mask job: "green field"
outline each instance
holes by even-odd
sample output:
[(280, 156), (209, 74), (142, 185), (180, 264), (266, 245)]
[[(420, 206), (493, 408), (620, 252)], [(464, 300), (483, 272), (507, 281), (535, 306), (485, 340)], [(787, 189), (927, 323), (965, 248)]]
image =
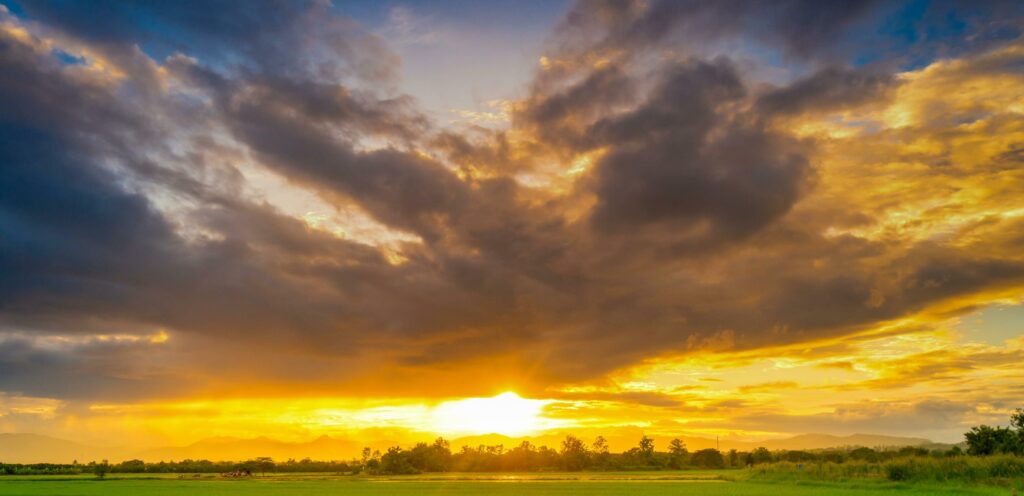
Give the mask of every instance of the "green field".
[(214, 496), (329, 495), (374, 496), (387, 495), (485, 495), (489, 496), (538, 495), (580, 495), (584, 496), (649, 495), (751, 496), (760, 495), (822, 496), (841, 495), (858, 496), (881, 495), (1010, 495), (1010, 489), (991, 487), (949, 487), (867, 481), (839, 483), (810, 483), (750, 481), (732, 477), (737, 471), (715, 472), (686, 471), (682, 472), (575, 474), (448, 474), (438, 476), (374, 477), (356, 477), (288, 474), (237, 480), (205, 474), (197, 479), (173, 476), (113, 476), (105, 480), (84, 476), (67, 477), (49, 476), (3, 477), (0, 481), (0, 495), (21, 496), (73, 496), (111, 495), (167, 496), (176, 495)]

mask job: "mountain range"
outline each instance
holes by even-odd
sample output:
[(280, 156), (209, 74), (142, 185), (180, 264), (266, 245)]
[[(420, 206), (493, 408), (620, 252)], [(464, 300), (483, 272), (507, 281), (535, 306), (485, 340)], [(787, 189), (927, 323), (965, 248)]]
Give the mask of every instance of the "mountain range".
[[(141, 450), (124, 447), (95, 446), (38, 434), (18, 433), (0, 433), (0, 463), (68, 463), (107, 459), (113, 462), (136, 458), (151, 462), (190, 459), (243, 460), (261, 456), (268, 456), (278, 460), (309, 458), (323, 460), (357, 458), (364, 444), (353, 440), (323, 436), (304, 442), (281, 441), (266, 437), (248, 438), (220, 437), (208, 438), (186, 445)], [(752, 442), (685, 436), (679, 436), (691, 451), (706, 448), (749, 450), (762, 446), (772, 450), (805, 450), (855, 446), (884, 447), (935, 445), (929, 439), (866, 434), (839, 436), (824, 434), (803, 434), (790, 437)], [(512, 437), (496, 434), (454, 438), (450, 443), (453, 451), (458, 451), (463, 446), (496, 445), (501, 444), (508, 450), (526, 440), (537, 446), (559, 447), (564, 435), (558, 434), (530, 437)], [(612, 451), (621, 451), (636, 444), (637, 439), (608, 437)], [(408, 447), (409, 441), (380, 440), (369, 445), (383, 451), (385, 447), (401, 444)], [(671, 439), (667, 437), (654, 437), (656, 446), (663, 450)]]

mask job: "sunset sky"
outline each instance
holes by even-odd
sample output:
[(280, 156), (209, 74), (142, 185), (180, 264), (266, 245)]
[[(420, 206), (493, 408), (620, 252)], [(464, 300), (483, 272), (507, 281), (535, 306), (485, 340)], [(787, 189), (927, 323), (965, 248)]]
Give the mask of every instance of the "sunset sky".
[(970, 425), (1005, 423), (1011, 410), (1024, 405), (1024, 3), (1017, 1), (489, 1), (0, 1), (0, 432), (42, 434), (81, 442), (142, 447), (181, 445), (217, 436), (305, 441), (324, 435), (369, 443), (497, 433), (509, 435), (649, 433), (757, 441), (809, 432), (890, 434), (957, 443)]

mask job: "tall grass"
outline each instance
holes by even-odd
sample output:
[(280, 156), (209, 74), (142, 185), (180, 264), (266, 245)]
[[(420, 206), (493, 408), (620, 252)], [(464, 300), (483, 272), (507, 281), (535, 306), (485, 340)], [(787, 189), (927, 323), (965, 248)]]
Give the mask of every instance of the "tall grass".
[(795, 463), (787, 462), (759, 465), (746, 469), (748, 478), (768, 480), (847, 481), (859, 479), (887, 480), (891, 481), (1007, 485), (1024, 486), (1024, 457), (1009, 455), (996, 455), (984, 457), (960, 456), (943, 458), (927, 457), (909, 457), (880, 462), (851, 461), (844, 463), (822, 462)]

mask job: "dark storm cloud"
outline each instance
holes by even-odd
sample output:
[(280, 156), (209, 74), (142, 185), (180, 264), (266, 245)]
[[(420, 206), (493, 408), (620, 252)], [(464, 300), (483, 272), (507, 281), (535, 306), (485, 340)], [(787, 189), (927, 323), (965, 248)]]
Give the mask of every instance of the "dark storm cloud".
[[(171, 170), (148, 166), (135, 151), (158, 151), (163, 128), (153, 116), (176, 115), (175, 101), (124, 100), (108, 87), (77, 80), (72, 72), (16, 40), (4, 38), (3, 79), (4, 165), (4, 221), (14, 235), (5, 237), (0, 263), (5, 268), (3, 322), (5, 329), (51, 333), (105, 333), (112, 329), (132, 333), (158, 326), (211, 338), (212, 346), (274, 349), (281, 353), (331, 354), (341, 360), (383, 346), (385, 357), (399, 356), (410, 363), (456, 359), (456, 350), (407, 347), (404, 342), (471, 328), (486, 340), (506, 344), (524, 339), (526, 331), (502, 339), (518, 322), (510, 317), (511, 271), (475, 257), (455, 253), (407, 249), (408, 262), (396, 267), (377, 249), (308, 230), (302, 223), (261, 206), (206, 190)], [(396, 227), (441, 240), (456, 216), (470, 238), (513, 260), (509, 265), (546, 278), (547, 271), (531, 267), (536, 257), (549, 257), (547, 249), (517, 250), (517, 244), (531, 243), (532, 219), (516, 219), (514, 184), (504, 179), (479, 184), (475, 210), (461, 205), (469, 190), (452, 173), (427, 158), (394, 149), (357, 153), (350, 144), (351, 136), (381, 134), (405, 137), (423, 123), (418, 117), (396, 117), (392, 99), (368, 104), (350, 99), (340, 86), (310, 94), (286, 83), (269, 84), (262, 75), (240, 83), (207, 73), (204, 86), (232, 92), (233, 101), (225, 101), (220, 119), (264, 161), (297, 182), (311, 184), (326, 195), (352, 197), (374, 215)], [(125, 190), (124, 179), (103, 167), (111, 160), (124, 164), (136, 181), (153, 182), (200, 205), (188, 221), (215, 234), (215, 239), (186, 240), (145, 196)], [(196, 154), (188, 156), (195, 168), (217, 168)], [(320, 126), (334, 126), (350, 136), (333, 138)], [(522, 237), (506, 229), (515, 222), (523, 227)], [(116, 385), (97, 376), (97, 384)]]
[(319, 188), (352, 197), (387, 224), (414, 231), (432, 239), (442, 235), (434, 225), (439, 215), (445, 215), (458, 208), (466, 193), (465, 186), (451, 173), (438, 164), (410, 153), (393, 150), (357, 153), (348, 145), (335, 139), (328, 130), (319, 129), (303, 117), (295, 118), (291, 113), (278, 113), (264, 106), (265, 101), (237, 102), (229, 114), (233, 131), (256, 152), (288, 177), (303, 179)]
[[(737, 2), (595, 3), (576, 7), (553, 38), (563, 53), (602, 55), (579, 64), (556, 60), (542, 71), (515, 112), (513, 127), (538, 157), (596, 154), (593, 164), (564, 196), (526, 185), (514, 176), (530, 166), (514, 163), (507, 134), (485, 134), (475, 142), (449, 129), (440, 134), (411, 98), (386, 91), (397, 61), (376, 41), (322, 4), (277, 4), (101, 3), (85, 14), (83, 4), (27, 3), (28, 16), (76, 35), (123, 68), (123, 79), (99, 81), (26, 40), (0, 31), (0, 270), (0, 333), (39, 336), (109, 334), (143, 335), (166, 328), (176, 348), (146, 345), (147, 353), (212, 375), (240, 368), (274, 379), (329, 381), (360, 378), (381, 370), (448, 370), (473, 359), (514, 355), (525, 382), (587, 379), (657, 355), (699, 349), (750, 348), (838, 335), (927, 308), (938, 301), (1021, 284), (1024, 274), (1019, 262), (967, 250), (820, 234), (837, 218), (872, 221), (853, 204), (827, 219), (791, 215), (815, 184), (814, 146), (773, 127), (772, 117), (838, 109), (874, 100), (895, 84), (885, 73), (831, 67), (762, 91), (728, 57), (657, 55), (681, 39), (720, 40), (741, 32), (778, 45), (795, 57), (812, 58), (828, 51), (838, 33), (864, 19), (871, 3), (791, 2)], [(18, 338), (0, 346), (0, 388), (60, 396), (59, 375), (74, 374), (97, 397), (136, 387), (112, 380), (123, 372), (103, 365), (144, 360), (133, 346), (97, 350), (90, 363), (84, 349), (44, 350), (39, 340)], [(245, 178), (233, 162), (249, 161), (337, 206), (355, 206), (388, 228), (418, 239), (401, 245), (398, 263), (383, 248), (322, 232), (243, 194)], [(158, 63), (130, 47), (134, 42), (164, 44), (184, 51)], [(670, 400), (655, 395), (606, 399), (662, 404)], [(156, 393), (173, 390), (156, 376), (142, 374)], [(205, 347), (228, 350), (213, 359)], [(46, 381), (27, 381), (36, 370)]]
[(156, 398), (179, 389), (183, 385), (166, 371), (145, 369), (137, 364), (147, 364), (147, 355), (151, 350), (143, 343), (93, 342), (72, 346), (50, 343), (42, 344), (22, 336), (0, 339), (0, 390), (28, 396), (86, 400), (101, 397), (115, 400), (120, 399)]
[(597, 234), (617, 235), (627, 231), (645, 238), (646, 247), (634, 243), (626, 249), (634, 254), (652, 248), (667, 255), (719, 246), (751, 235), (789, 210), (813, 174), (798, 142), (762, 127), (760, 114), (730, 110), (748, 100), (748, 92), (740, 74), (728, 59), (718, 58), (710, 61), (697, 59), (663, 64), (654, 76), (654, 87), (644, 99), (625, 112), (614, 108), (629, 90), (645, 82), (615, 69), (579, 69), (584, 73), (575, 84), (550, 90), (542, 85), (534, 88), (538, 93), (517, 115), (517, 124), (536, 131), (542, 142), (583, 151), (601, 150), (603, 154), (596, 164), (587, 185), (597, 202), (589, 217), (591, 226)]
[(5, 235), (0, 265), (5, 269), (3, 305), (8, 309), (17, 308), (18, 302), (35, 298), (48, 299), (54, 295), (112, 297), (124, 289), (111, 279), (141, 277), (160, 267), (174, 244), (170, 227), (143, 197), (123, 191), (112, 174), (96, 167), (94, 155), (116, 144), (91, 137), (85, 129), (105, 128), (111, 141), (133, 137), (151, 140), (150, 127), (95, 88), (73, 86), (59, 75), (60, 67), (40, 68), (29, 50), (6, 37), (0, 37), (0, 129), (0, 169), (0, 181), (4, 194), (0, 202)]
[(228, 79), (204, 67), (179, 59), (172, 65), (185, 79), (202, 83), (215, 101), (231, 132), (285, 177), (308, 185), (328, 194), (355, 198), (374, 215), (388, 224), (415, 232), (432, 239), (441, 235), (436, 224), (436, 216), (445, 215), (458, 208), (467, 192), (465, 186), (450, 171), (433, 161), (405, 151), (390, 149), (361, 153), (354, 149), (355, 140), (367, 136), (379, 136), (413, 142), (426, 132), (426, 120), (411, 108), (407, 97), (383, 100), (353, 95), (346, 86), (283, 81), (264, 78)]
[(65, 30), (77, 36), (112, 46), (140, 44), (162, 56), (176, 52), (185, 52), (225, 66), (267, 74), (276, 74), (296, 79), (333, 80), (348, 76), (379, 83), (393, 78), (397, 58), (375, 37), (362, 31), (353, 20), (334, 14), (330, 3), (313, 0), (263, 0), (240, 2), (226, 0), (204, 1), (142, 1), (104, 0), (93, 2), (50, 0), (28, 0), (21, 3), (28, 17)]
[(998, 0), (937, 0), (928, 2), (860, 0), (829, 2), (809, 0), (785, 0), (773, 2), (750, 0), (727, 0), (711, 2), (697, 0), (665, 1), (597, 0), (578, 2), (566, 15), (550, 44), (555, 52), (567, 58), (584, 54), (610, 54), (616, 51), (641, 52), (656, 47), (680, 51), (689, 54), (720, 50), (724, 47), (747, 44), (777, 52), (791, 61), (817, 63), (849, 62), (916, 67), (935, 58), (980, 51), (1019, 37), (1024, 33), (1024, 9), (1019, 2)]
[(586, 52), (596, 50), (601, 52), (618, 49), (643, 50), (668, 41), (684, 49), (688, 43), (704, 45), (732, 38), (743, 38), (753, 42), (767, 43), (780, 49), (790, 56), (805, 59), (827, 54), (841, 41), (847, 29), (864, 18), (878, 2), (871, 0), (857, 0), (841, 2), (821, 2), (810, 0), (787, 0), (770, 3), (746, 0), (728, 0), (715, 2), (693, 1), (663, 1), (649, 2), (609, 0), (578, 3), (568, 14), (562, 24), (554, 45), (572, 52), (584, 47)]
[(683, 245), (698, 244), (717, 239), (748, 236), (787, 211), (796, 200), (802, 184), (809, 174), (809, 165), (798, 149), (782, 137), (744, 122), (724, 122), (719, 107), (745, 97), (745, 90), (739, 76), (726, 60), (712, 62), (690, 62), (668, 69), (664, 80), (648, 100), (633, 111), (597, 122), (589, 131), (595, 140), (609, 148), (608, 154), (596, 164), (594, 189), (598, 200), (591, 222), (600, 231), (635, 230), (649, 224), (663, 223), (679, 228), (685, 238), (677, 241)]
[[(280, 329), (302, 329), (305, 337), (287, 339), (290, 348), (320, 347), (331, 331), (353, 327), (403, 331), (459, 328), (452, 319), (481, 319), (475, 312), (455, 313), (464, 303), (429, 266), (414, 264), (395, 270), (379, 252), (363, 245), (308, 231), (301, 223), (257, 205), (205, 193), (198, 199), (209, 202), (192, 220), (222, 235), (221, 241), (187, 242), (143, 195), (125, 190), (122, 179), (101, 165), (108, 160), (130, 161), (139, 157), (119, 154), (130, 144), (145, 148), (158, 142), (146, 120), (106, 90), (77, 81), (58, 65), (50, 66), (29, 48), (4, 37), (0, 59), (4, 69), (0, 84), (2, 139), (2, 221), (5, 234), (0, 259), (5, 275), (1, 284), (5, 328), (68, 332), (103, 332), (111, 327), (148, 328), (154, 325), (223, 335), (228, 340), (244, 336), (248, 343), (276, 341)], [(394, 295), (397, 305), (378, 306)], [(148, 179), (166, 180), (166, 176), (158, 173)], [(424, 195), (437, 188), (428, 184)], [(394, 294), (408, 291), (406, 299)]]
[(588, 73), (582, 80), (558, 92), (540, 95), (516, 116), (521, 124), (535, 127), (538, 134), (573, 147), (586, 147), (585, 137), (580, 135), (583, 131), (577, 128), (581, 120), (591, 120), (600, 116), (602, 112), (629, 100), (632, 92), (632, 82), (627, 74), (614, 65)]
[[(484, 259), (454, 263), (460, 267), (476, 266), (491, 278), (511, 266), (527, 277), (555, 285), (571, 284), (576, 277), (572, 268), (563, 266), (566, 244), (570, 243), (562, 218), (525, 204), (520, 197), (520, 185), (506, 177), (469, 182), (461, 180), (451, 169), (433, 159), (405, 150), (391, 147), (372, 151), (356, 151), (354, 140), (369, 135), (379, 135), (410, 142), (425, 131), (423, 117), (392, 100), (351, 102), (343, 87), (334, 88), (311, 105), (309, 92), (296, 92), (292, 85), (264, 84), (258, 80), (226, 81), (204, 74), (202, 67), (180, 67), (191, 77), (208, 82), (229, 129), (267, 164), (288, 178), (320, 192), (323, 196), (355, 201), (377, 219), (390, 226), (419, 235), (442, 260), (454, 261), (466, 255), (465, 251), (479, 251)], [(344, 98), (347, 112), (337, 112), (329, 103)]]
[(757, 104), (762, 112), (769, 114), (790, 115), (810, 111), (827, 111), (858, 104), (883, 96), (885, 91), (896, 84), (891, 75), (877, 73), (869, 71), (848, 69), (836, 67), (828, 67), (798, 80), (783, 88), (778, 88), (761, 95)]

